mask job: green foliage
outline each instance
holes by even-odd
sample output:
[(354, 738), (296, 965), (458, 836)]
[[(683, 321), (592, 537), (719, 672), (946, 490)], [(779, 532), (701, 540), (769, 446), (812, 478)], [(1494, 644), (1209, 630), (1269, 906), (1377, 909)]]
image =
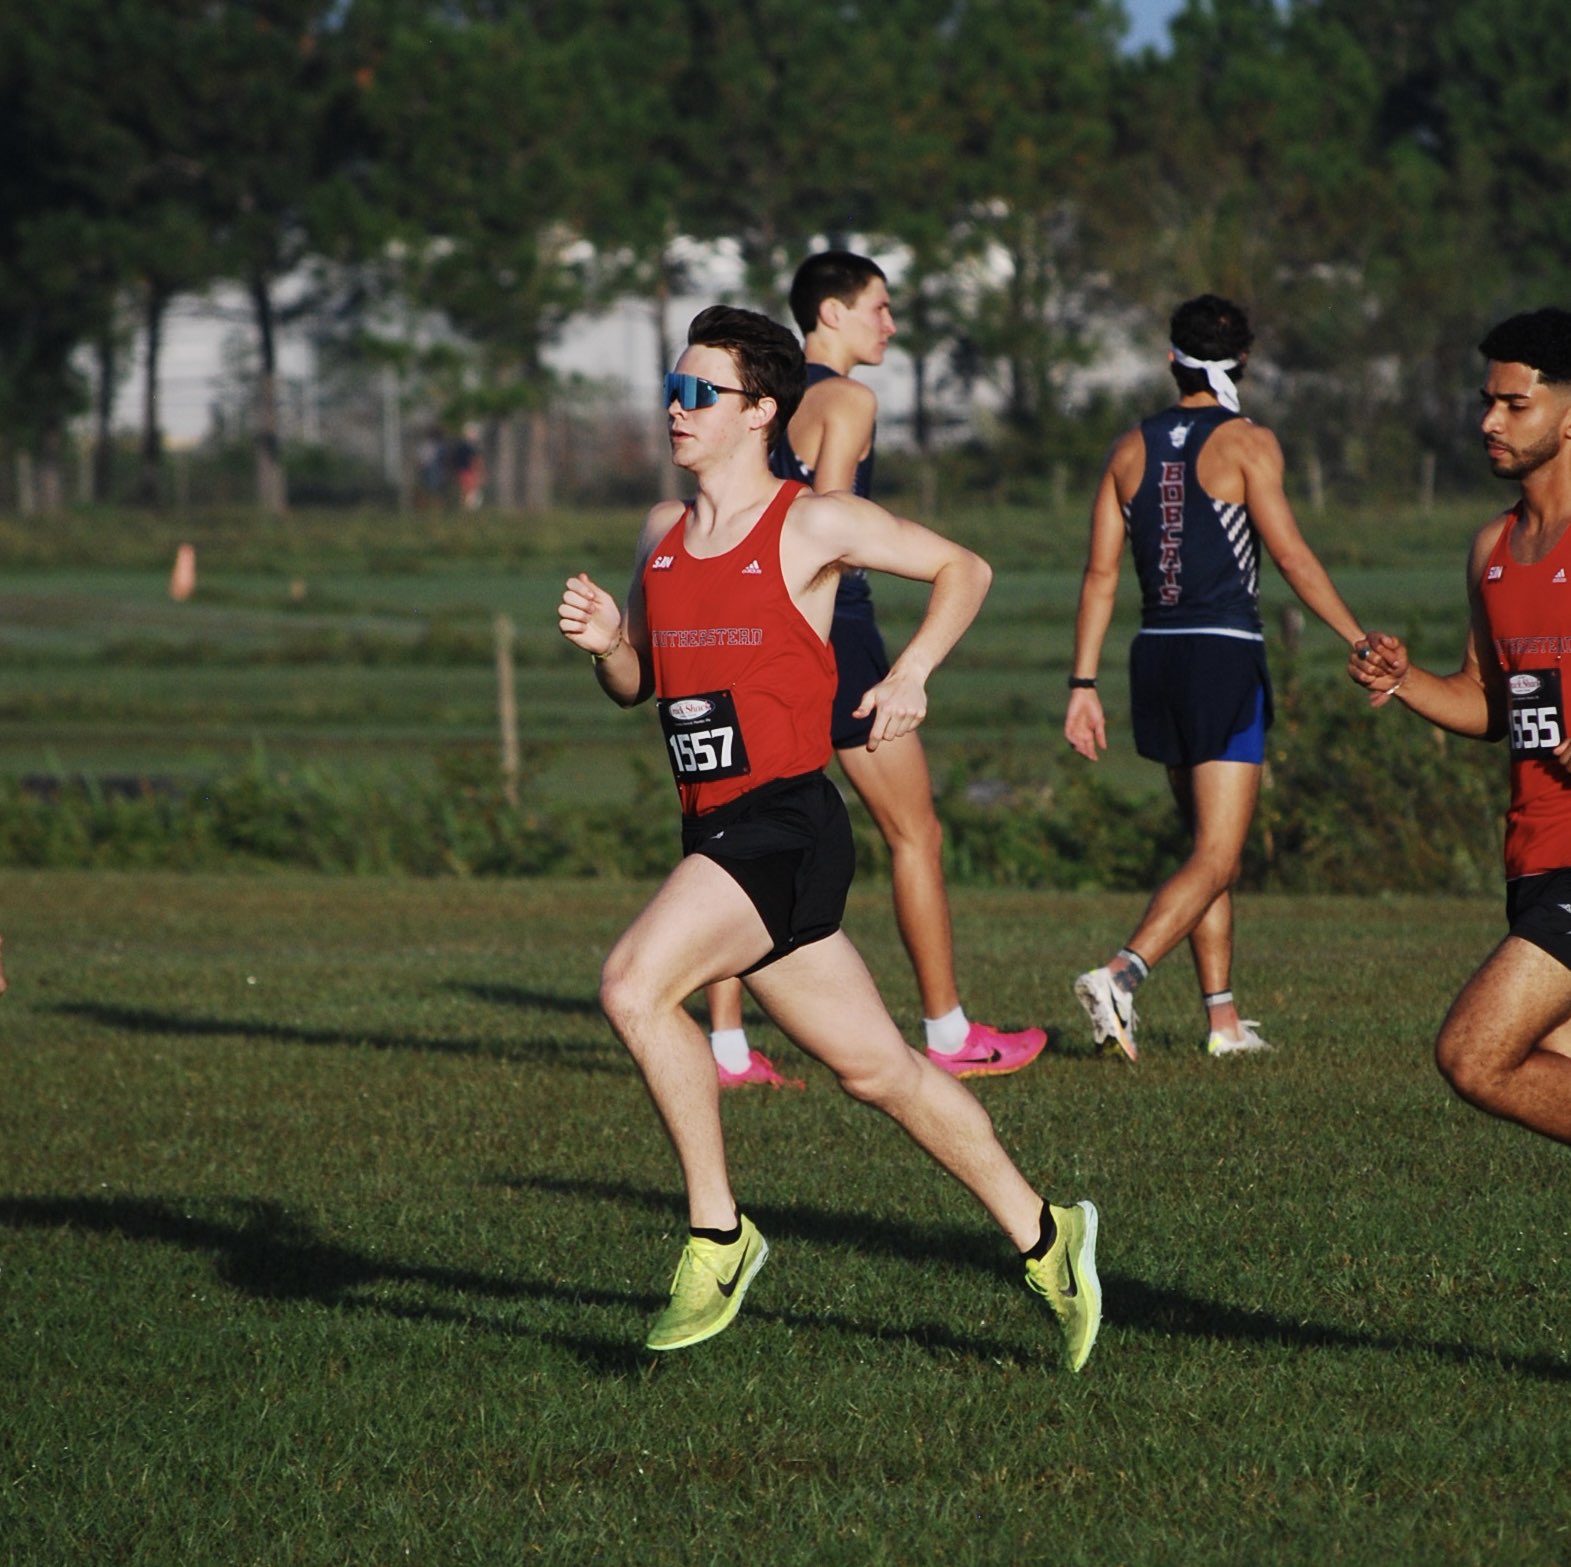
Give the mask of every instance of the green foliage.
[(1250, 885), (1282, 890), (1362, 892), (1396, 885), (1408, 891), (1489, 892), (1498, 888), (1508, 769), (1503, 748), (1452, 737), (1399, 709), (1373, 711), (1341, 690), (1331, 693), (1290, 684), (1279, 697), (1277, 724), (1269, 738), (1269, 786), (1263, 789), (1245, 877)]
[[(675, 807), (648, 765), (638, 767), (635, 801), (600, 804), (538, 799), (507, 803), (488, 750), (458, 753), (432, 778), (363, 779), (318, 764), (296, 770), (270, 765), (260, 752), (247, 769), (181, 792), (143, 782), (108, 794), (91, 784), (66, 785), (46, 794), (0, 780), (0, 866), (220, 869), (272, 865), (351, 873), (657, 876), (669, 869), (675, 858)], [(1288, 683), (1271, 736), (1268, 774), (1247, 852), (1241, 888), (1323, 893), (1390, 891), (1485, 892), (1497, 887), (1504, 784), (1500, 754), (1445, 738), (1401, 712), (1371, 714), (1347, 690), (1304, 689)], [(1188, 843), (1173, 806), (1163, 796), (1124, 792), (1075, 759), (1059, 761), (1047, 778), (1035, 774), (1040, 763), (1005, 748), (973, 753), (944, 780), (936, 800), (945, 833), (945, 871), (956, 885), (1140, 892), (1154, 889), (1183, 859)], [(858, 805), (853, 811), (859, 866), (877, 876), (889, 872), (888, 846)]]

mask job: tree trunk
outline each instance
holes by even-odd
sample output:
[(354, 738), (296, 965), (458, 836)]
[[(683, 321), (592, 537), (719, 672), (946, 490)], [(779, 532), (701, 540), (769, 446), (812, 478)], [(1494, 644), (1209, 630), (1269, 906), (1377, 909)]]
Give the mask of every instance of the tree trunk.
[(112, 330), (106, 330), (96, 345), (98, 372), (95, 405), (95, 426), (90, 479), (90, 500), (106, 503), (113, 495), (115, 458), (113, 427), (113, 413), (117, 376), (117, 344)]
[(525, 511), (537, 512), (549, 509), (553, 503), (554, 490), (549, 445), (549, 415), (547, 410), (538, 408), (529, 410), (527, 417), (528, 446), (525, 473), (523, 504)]
[(519, 416), (515, 411), (498, 420), (495, 427), (495, 479), (493, 489), (494, 501), (497, 506), (511, 510), (518, 509), (520, 492), (518, 452), (519, 438)]
[(267, 280), (259, 275), (252, 279), (251, 291), (257, 326), (260, 355), (260, 372), (257, 385), (255, 445), (256, 463), (257, 503), (264, 511), (280, 516), (287, 508), (287, 489), (280, 448), (276, 350), (274, 313)]
[(137, 488), (138, 498), (143, 504), (156, 507), (162, 503), (163, 451), (158, 380), (162, 343), (162, 325), (169, 299), (168, 292), (157, 283), (149, 283), (146, 296), (144, 325), (146, 344), (142, 404), (142, 423), (140, 469)]
[(62, 431), (57, 427), (50, 430), (42, 437), (36, 472), (39, 508), (45, 513), (57, 513), (65, 508), (65, 484), (63, 454), (64, 444)]
[[(658, 362), (657, 373), (662, 377), (672, 369), (678, 356), (670, 337), (668, 315), (671, 294), (670, 275), (665, 258), (662, 254), (656, 282), (653, 310), (656, 333)], [(665, 408), (660, 407), (652, 427), (655, 437), (653, 452), (659, 480), (659, 496), (663, 499), (674, 499), (680, 496), (680, 477), (670, 460), (669, 428)]]
[(16, 510), (23, 517), (31, 517), (37, 513), (37, 497), (34, 480), (34, 464), (32, 454), (25, 450), (18, 450), (15, 455)]

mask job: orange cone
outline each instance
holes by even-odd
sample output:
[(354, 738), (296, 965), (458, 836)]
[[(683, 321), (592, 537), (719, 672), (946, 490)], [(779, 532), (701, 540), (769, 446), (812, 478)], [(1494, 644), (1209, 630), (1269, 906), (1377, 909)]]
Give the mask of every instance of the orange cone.
[(192, 597), (196, 586), (196, 564), (194, 546), (187, 542), (178, 546), (169, 584), (169, 596), (174, 601), (183, 602)]

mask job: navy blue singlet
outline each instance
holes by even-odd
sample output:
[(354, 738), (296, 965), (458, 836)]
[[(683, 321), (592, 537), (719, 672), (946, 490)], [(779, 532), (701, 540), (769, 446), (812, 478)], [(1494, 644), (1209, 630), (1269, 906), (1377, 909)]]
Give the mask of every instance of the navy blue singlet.
[[(775, 476), (812, 484), (813, 471), (804, 464), (792, 448), (788, 430), (782, 432), (770, 456), (770, 467)], [(835, 613), (866, 606), (866, 614), (871, 614), (872, 595), (864, 572), (858, 571), (843, 573), (837, 589)], [(859, 462), (854, 478), (853, 493), (864, 498), (870, 498), (874, 466), (875, 435), (867, 456)], [(837, 377), (837, 373), (822, 363), (809, 362), (806, 367), (808, 388)]]
[(1124, 516), (1142, 594), (1142, 629), (1149, 631), (1213, 631), (1258, 638), (1262, 630), (1258, 604), (1259, 539), (1244, 504), (1219, 502), (1200, 487), (1194, 468), (1206, 440), (1219, 426), (1239, 416), (1224, 408), (1172, 408), (1142, 421), (1146, 469)]

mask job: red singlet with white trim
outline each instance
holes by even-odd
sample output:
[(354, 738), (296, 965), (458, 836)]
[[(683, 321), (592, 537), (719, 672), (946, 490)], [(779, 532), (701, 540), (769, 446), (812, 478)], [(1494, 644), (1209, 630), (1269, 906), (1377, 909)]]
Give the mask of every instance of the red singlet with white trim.
[(1547, 752), (1567, 736), (1563, 661), (1571, 645), (1571, 529), (1544, 559), (1527, 566), (1512, 560), (1508, 543), (1516, 520), (1514, 516), (1501, 531), (1487, 561), (1480, 590), (1495, 655), (1506, 678), (1510, 704), (1511, 794), (1503, 848), (1507, 879), (1571, 867), (1571, 774)]
[(786, 512), (806, 485), (785, 481), (748, 534), (726, 554), (707, 558), (694, 557), (685, 549), (686, 511), (648, 558), (642, 577), (658, 704), (684, 815), (700, 815), (774, 779), (805, 774), (827, 767), (831, 754), (830, 717), (836, 682), (834, 654), (792, 601), (780, 564), (780, 539)]

